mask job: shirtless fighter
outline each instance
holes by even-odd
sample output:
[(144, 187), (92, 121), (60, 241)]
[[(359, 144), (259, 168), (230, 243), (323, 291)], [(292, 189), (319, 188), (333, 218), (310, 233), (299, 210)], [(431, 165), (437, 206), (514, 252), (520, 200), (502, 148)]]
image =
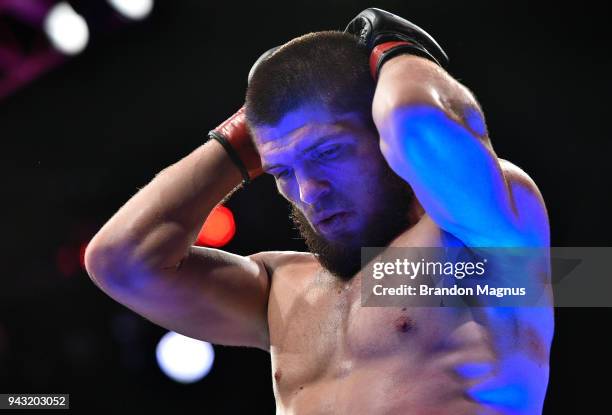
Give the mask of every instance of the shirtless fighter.
[[(520, 168), (495, 156), (481, 109), (471, 92), (443, 69), (447, 56), (427, 33), (405, 20), (378, 9), (366, 9), (351, 22), (345, 32), (316, 32), (299, 37), (262, 56), (250, 73), (245, 106), (210, 134), (212, 139), (160, 173), (125, 204), (95, 235), (86, 252), (86, 267), (93, 281), (111, 297), (164, 328), (213, 343), (255, 347), (270, 352), (278, 414), (541, 414), (549, 375), (549, 353), (553, 330), (552, 308), (361, 307), (360, 246), (436, 247), (449, 246), (485, 247), (549, 247), (547, 211), (535, 183)], [(215, 249), (192, 246), (206, 214), (242, 183), (255, 179), (263, 171), (274, 176), (278, 190), (292, 205), (292, 215), (311, 252), (261, 252), (244, 257)]]

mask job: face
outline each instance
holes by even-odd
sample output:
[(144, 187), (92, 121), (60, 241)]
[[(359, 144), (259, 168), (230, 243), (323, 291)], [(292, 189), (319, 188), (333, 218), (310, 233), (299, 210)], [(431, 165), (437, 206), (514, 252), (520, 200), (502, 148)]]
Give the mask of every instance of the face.
[(264, 170), (275, 177), (279, 192), (291, 203), (293, 220), (304, 238), (309, 248), (317, 257), (323, 266), (340, 278), (349, 279), (361, 269), (361, 246), (386, 246), (392, 239), (412, 225), (415, 200), (411, 187), (391, 170), (380, 152), (377, 133), (355, 113), (335, 114), (317, 106), (304, 106), (286, 114), (277, 125), (258, 126), (253, 129), (254, 141), (259, 152)]

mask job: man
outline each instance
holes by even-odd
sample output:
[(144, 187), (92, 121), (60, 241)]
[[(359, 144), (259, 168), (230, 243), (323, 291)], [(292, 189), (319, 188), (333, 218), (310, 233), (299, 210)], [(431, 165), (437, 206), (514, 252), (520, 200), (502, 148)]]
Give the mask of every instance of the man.
[[(159, 325), (194, 338), (220, 344), (256, 347), (270, 352), (278, 413), (311, 414), (541, 414), (548, 378), (548, 360), (553, 327), (551, 308), (361, 307), (361, 246), (403, 247), (545, 247), (550, 244), (545, 206), (536, 185), (522, 170), (494, 154), (480, 107), (471, 92), (440, 67), (446, 56), (432, 38), (411, 23), (377, 9), (367, 9), (349, 24), (346, 32), (318, 32), (297, 38), (263, 56), (251, 71), (245, 107), (211, 133), (212, 139), (159, 174), (133, 197), (99, 230), (86, 251), (86, 266), (93, 281), (110, 296)], [(312, 252), (262, 252), (243, 257), (219, 250), (193, 246), (203, 218), (241, 183), (255, 179), (263, 170), (274, 176), (279, 191), (292, 205), (292, 216)]]

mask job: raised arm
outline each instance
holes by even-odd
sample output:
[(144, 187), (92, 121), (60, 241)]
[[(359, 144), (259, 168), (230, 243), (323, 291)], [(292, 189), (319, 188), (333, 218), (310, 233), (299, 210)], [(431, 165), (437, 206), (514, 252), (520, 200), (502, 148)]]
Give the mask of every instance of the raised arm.
[[(409, 183), (426, 211), (439, 226), (471, 246), (509, 246), (538, 245), (542, 242), (535, 229), (526, 228), (525, 216), (542, 215), (543, 204), (530, 204), (528, 209), (538, 210), (533, 212), (524, 211), (525, 206), (518, 206), (512, 188), (516, 183), (510, 181), (491, 145), (482, 112), (471, 92), (433, 62), (414, 55), (402, 55), (387, 61), (380, 71), (373, 106), (373, 116), (381, 137), (380, 148), (392, 169)], [(539, 194), (533, 183), (527, 179), (526, 183), (534, 195)]]
[[(165, 169), (135, 195), (103, 226), (90, 243), (85, 254), (86, 268), (92, 280), (111, 297), (153, 322), (188, 336), (220, 344), (250, 346), (268, 350), (267, 307), (269, 288), (266, 258), (275, 255), (263, 253), (243, 257), (215, 249), (193, 246), (203, 220), (218, 203), (241, 182), (243, 176), (220, 141), (210, 140), (176, 163)], [(245, 133), (243, 113), (239, 112), (219, 128), (218, 132), (228, 134)]]
[(355, 35), (370, 55), (370, 70), (377, 84), (372, 111), (374, 121), (381, 137), (380, 148), (391, 168), (409, 183), (429, 216), (443, 229), (472, 246), (501, 246), (548, 245), (547, 215), (542, 198), (535, 184), (523, 171), (507, 162), (501, 163), (492, 148), (481, 109), (471, 92), (443, 69), (448, 65), (448, 57), (440, 45), (423, 29), (401, 17), (377, 8), (368, 8), (357, 15), (346, 27), (345, 32)]

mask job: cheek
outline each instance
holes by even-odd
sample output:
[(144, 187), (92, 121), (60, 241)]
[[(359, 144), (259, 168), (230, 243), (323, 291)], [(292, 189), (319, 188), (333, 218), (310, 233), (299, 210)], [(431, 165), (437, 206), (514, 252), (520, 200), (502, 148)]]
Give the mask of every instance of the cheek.
[(382, 200), (385, 186), (382, 182), (384, 178), (384, 160), (378, 160), (372, 157), (350, 166), (346, 166), (341, 169), (344, 175), (344, 179), (336, 184), (338, 191), (343, 193), (346, 198), (350, 200), (352, 205), (359, 211), (366, 215), (376, 210), (377, 201)]
[(360, 157), (360, 174), (362, 178), (362, 182), (368, 184), (368, 191), (372, 191), (372, 189), (379, 190), (381, 189), (383, 184), (381, 182), (389, 168), (389, 166), (382, 153), (378, 143), (374, 146), (367, 148), (367, 152)]
[(379, 147), (378, 141), (369, 140), (366, 142), (361, 144), (346, 164), (346, 166), (342, 166), (341, 171), (350, 171), (355, 175), (361, 177), (376, 177), (381, 170), (381, 166), (385, 163)]

